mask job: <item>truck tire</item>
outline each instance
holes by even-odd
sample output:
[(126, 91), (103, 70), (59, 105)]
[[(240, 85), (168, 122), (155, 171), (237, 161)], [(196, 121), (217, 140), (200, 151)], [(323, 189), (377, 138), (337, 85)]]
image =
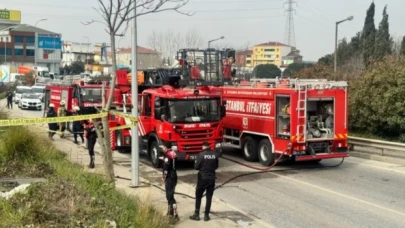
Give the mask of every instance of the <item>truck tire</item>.
[(123, 147), (122, 138), (122, 132), (121, 130), (117, 130), (116, 133), (116, 148), (119, 153), (123, 153), (127, 152), (125, 148)]
[(269, 166), (274, 164), (275, 160), (275, 155), (272, 150), (272, 146), (269, 140), (267, 139), (262, 139), (259, 144), (258, 149), (259, 147), (259, 159), (260, 163), (264, 166)]
[(257, 140), (249, 136), (243, 137), (242, 148), (245, 160), (248, 161), (257, 161), (258, 159), (258, 153)]
[(152, 142), (149, 148), (149, 154), (153, 167), (157, 168), (161, 168), (162, 166), (162, 165), (161, 161), (159, 157), (161, 156), (160, 151), (158, 145), (159, 144), (155, 141), (152, 141)]

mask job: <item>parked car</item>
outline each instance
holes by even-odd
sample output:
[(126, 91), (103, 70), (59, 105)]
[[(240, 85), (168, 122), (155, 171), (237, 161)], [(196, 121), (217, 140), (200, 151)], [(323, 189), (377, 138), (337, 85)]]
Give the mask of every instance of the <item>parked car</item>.
[(22, 93), (22, 97), (19, 101), (18, 107), (21, 109), (32, 109), (41, 110), (42, 108), (42, 103), (39, 95), (38, 95), (34, 93), (24, 93), (23, 95)]
[(14, 100), (15, 104), (18, 104), (23, 94), (28, 93), (32, 93), (32, 88), (28, 86), (17, 86), (15, 91), (14, 94)]

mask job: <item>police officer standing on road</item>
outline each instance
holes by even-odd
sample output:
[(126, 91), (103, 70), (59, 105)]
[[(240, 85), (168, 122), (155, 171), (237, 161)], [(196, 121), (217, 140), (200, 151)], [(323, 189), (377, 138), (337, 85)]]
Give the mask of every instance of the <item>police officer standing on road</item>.
[(201, 153), (199, 153), (195, 162), (195, 169), (199, 171), (198, 175), (198, 179), (196, 189), (196, 195), (195, 212), (190, 218), (191, 220), (200, 221), (199, 213), (201, 204), (201, 200), (205, 191), (206, 191), (206, 205), (205, 210), (204, 221), (210, 221), (209, 213), (210, 213), (212, 199), (215, 187), (216, 171), (218, 167), (218, 159), (220, 155), (221, 150), (217, 147), (214, 151), (210, 150), (210, 146), (208, 142), (203, 142), (203, 149)]
[(171, 217), (173, 223), (178, 221), (179, 219), (177, 212), (177, 207), (175, 197), (174, 199), (175, 190), (177, 183), (177, 178), (176, 163), (177, 157), (176, 152), (172, 149), (168, 149), (166, 145), (162, 145), (160, 146), (164, 154), (163, 163), (163, 168), (162, 179), (165, 183), (166, 199), (167, 197), (168, 205), (168, 210), (167, 215)]

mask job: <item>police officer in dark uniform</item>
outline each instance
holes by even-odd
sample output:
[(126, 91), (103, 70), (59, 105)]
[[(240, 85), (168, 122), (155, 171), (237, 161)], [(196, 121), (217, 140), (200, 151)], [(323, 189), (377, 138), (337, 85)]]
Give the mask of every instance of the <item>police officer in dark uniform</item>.
[(217, 145), (214, 151), (210, 150), (210, 146), (208, 142), (203, 142), (203, 149), (201, 153), (199, 153), (195, 162), (195, 169), (199, 171), (198, 175), (198, 179), (196, 189), (196, 195), (195, 212), (190, 218), (191, 220), (200, 221), (199, 213), (201, 204), (201, 200), (205, 191), (206, 191), (206, 205), (205, 210), (204, 221), (210, 221), (209, 213), (210, 213), (212, 199), (215, 187), (216, 171), (218, 167), (218, 159), (221, 155), (221, 148)]
[(164, 154), (163, 163), (163, 168), (162, 179), (165, 183), (166, 199), (167, 197), (168, 205), (168, 210), (167, 215), (170, 216), (173, 223), (178, 221), (179, 219), (177, 212), (177, 208), (176, 201), (174, 197), (176, 185), (177, 185), (177, 176), (176, 165), (177, 155), (175, 151), (173, 150), (176, 148), (168, 149), (166, 145), (162, 145), (160, 146)]

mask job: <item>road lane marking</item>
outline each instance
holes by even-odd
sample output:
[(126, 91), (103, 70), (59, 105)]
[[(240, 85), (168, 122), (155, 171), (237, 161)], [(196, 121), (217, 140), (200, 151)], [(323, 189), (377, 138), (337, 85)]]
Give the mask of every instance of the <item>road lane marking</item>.
[(325, 188), (303, 181), (298, 180), (293, 178), (270, 172), (270, 174), (275, 175), (279, 177), (285, 178), (289, 180), (297, 182), (320, 190), (324, 191), (343, 197), (359, 202), (378, 208), (384, 210), (400, 215), (404, 217), (405, 217), (405, 213), (392, 209), (376, 204), (363, 200), (357, 198), (341, 193)]

